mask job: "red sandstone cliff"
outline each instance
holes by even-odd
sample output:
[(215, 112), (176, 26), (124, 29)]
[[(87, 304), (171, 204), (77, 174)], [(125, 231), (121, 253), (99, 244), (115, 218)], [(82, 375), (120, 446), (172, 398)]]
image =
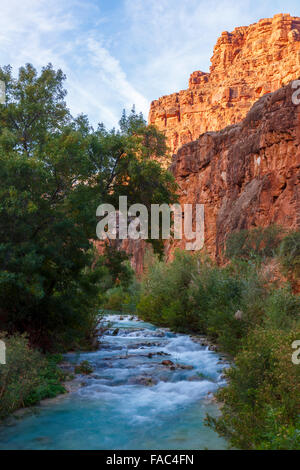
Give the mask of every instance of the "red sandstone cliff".
[[(222, 261), (222, 250), (228, 234), (236, 230), (276, 224), (288, 229), (296, 229), (300, 227), (300, 106), (295, 106), (292, 101), (293, 88), (290, 84), (272, 93), (265, 95), (256, 102), (241, 122), (227, 127), (220, 131), (203, 133), (199, 139), (182, 146), (174, 156), (171, 168), (180, 189), (180, 204), (204, 204), (205, 223), (204, 248), (213, 258)], [(142, 274), (145, 245), (143, 241), (128, 240), (123, 242), (122, 248), (132, 255), (132, 263), (138, 274)], [(176, 247), (185, 248), (186, 240), (166, 242), (165, 248), (167, 259), (171, 258)]]
[[(234, 230), (276, 224), (295, 229), (300, 227), (300, 106), (295, 106), (292, 101), (293, 90), (290, 84), (261, 98), (251, 109), (244, 120), (238, 124), (229, 126), (218, 132), (207, 132), (197, 140), (183, 146), (173, 158), (172, 170), (180, 187), (180, 203), (200, 203), (205, 205), (205, 249), (215, 258), (220, 258), (223, 245), (227, 235)], [(184, 247), (185, 241), (176, 241), (171, 250), (167, 247), (169, 257), (175, 246)]]
[[(188, 90), (166, 96), (152, 102), (148, 121), (165, 132), (171, 150), (178, 153), (173, 156), (172, 170), (180, 187), (180, 203), (200, 203), (205, 205), (205, 248), (213, 258), (220, 260), (223, 246), (228, 234), (238, 229), (277, 224), (293, 229), (300, 228), (300, 107), (292, 103), (292, 90), (290, 81), (300, 77), (300, 18), (294, 18), (289, 15), (275, 15), (273, 19), (264, 19), (250, 26), (237, 28), (231, 33), (224, 32), (215, 46), (210, 73), (194, 72), (191, 76)], [(122, 243), (122, 247), (132, 254), (132, 264), (140, 275), (142, 271), (145, 246), (143, 241), (136, 242), (129, 240)], [(185, 248), (185, 240), (166, 244), (167, 258), (171, 258), (175, 247)]]
[(224, 32), (217, 41), (211, 61), (210, 74), (198, 71), (191, 74), (188, 89), (161, 98), (152, 102), (149, 115), (149, 123), (154, 124), (165, 134), (172, 153), (176, 152), (182, 145), (197, 139), (203, 132), (220, 130), (228, 125), (240, 122), (245, 116), (255, 102), (266, 93), (275, 91), (300, 75), (300, 18), (287, 15), (280, 14), (271, 19), (263, 19), (258, 22), (247, 27), (237, 27), (232, 33)]

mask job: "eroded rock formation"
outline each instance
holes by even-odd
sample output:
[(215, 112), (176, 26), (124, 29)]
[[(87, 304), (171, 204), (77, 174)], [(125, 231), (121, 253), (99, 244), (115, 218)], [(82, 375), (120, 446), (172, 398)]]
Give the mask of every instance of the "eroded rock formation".
[(260, 97), (267, 93), (275, 91), (300, 75), (300, 18), (291, 16), (287, 14), (279, 14), (270, 19), (263, 19), (256, 23), (246, 27), (237, 27), (232, 33), (223, 32), (216, 44), (211, 61), (210, 73), (195, 71), (190, 77), (188, 89), (161, 98), (152, 102), (149, 115), (149, 123), (154, 124), (165, 133), (172, 153), (176, 152), (182, 145), (197, 139), (204, 132), (221, 130), (228, 125), (238, 123), (244, 118), (251, 107)]
[[(215, 45), (210, 74), (198, 71), (191, 75), (188, 89), (159, 99), (152, 102), (148, 121), (166, 133), (169, 146), (174, 154), (171, 168), (180, 187), (180, 203), (205, 204), (205, 222), (204, 247), (213, 258), (222, 261), (222, 249), (228, 234), (239, 229), (277, 224), (290, 229), (300, 228), (300, 106), (293, 105), (291, 81), (300, 78), (300, 19), (281, 14), (246, 27), (238, 27), (232, 33), (224, 32)], [(138, 274), (142, 273), (145, 242), (128, 240), (121, 245), (132, 255), (132, 263)], [(167, 259), (172, 258), (175, 247), (185, 248), (186, 240), (165, 243)]]
[[(180, 203), (205, 204), (205, 247), (212, 257), (220, 260), (222, 256), (222, 248), (227, 235), (234, 230), (259, 226), (267, 226), (274, 223), (290, 229), (300, 227), (300, 107), (293, 104), (292, 97), (294, 91), (290, 84), (259, 99), (240, 123), (229, 126), (218, 132), (206, 132), (197, 140), (182, 146), (173, 158), (172, 170), (180, 187)], [(185, 240), (172, 243), (172, 249), (166, 247), (170, 257), (176, 245), (184, 248)]]

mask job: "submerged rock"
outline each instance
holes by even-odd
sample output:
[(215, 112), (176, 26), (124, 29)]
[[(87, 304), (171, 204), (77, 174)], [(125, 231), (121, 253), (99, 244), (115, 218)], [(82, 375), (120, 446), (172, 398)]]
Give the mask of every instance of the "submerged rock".
[(158, 382), (157, 380), (151, 377), (143, 376), (137, 376), (139, 377), (134, 377), (129, 380), (130, 385), (131, 384), (134, 384), (148, 386), (152, 386), (157, 384)]
[(141, 343), (131, 344), (133, 345), (128, 345), (128, 349), (142, 349), (146, 347), (154, 347), (161, 346), (161, 343), (155, 342), (139, 342)]
[(177, 364), (176, 363), (176, 368), (182, 369), (185, 370), (191, 370), (195, 368), (191, 365)]
[(191, 365), (187, 365), (181, 364), (179, 363), (175, 364), (170, 360), (164, 360), (160, 363), (165, 366), (170, 367), (170, 370), (182, 369), (183, 370), (192, 370), (194, 367)]
[(200, 375), (195, 375), (188, 377), (188, 379), (187, 380), (191, 382), (195, 381), (199, 381), (203, 379), (202, 378)]
[(174, 366), (174, 363), (170, 360), (163, 360), (161, 363), (162, 365), (167, 366)]
[(210, 392), (208, 392), (208, 394), (206, 396), (206, 400), (209, 402), (216, 403), (218, 402), (216, 397), (215, 397), (214, 393)]
[(157, 333), (156, 331), (154, 335), (153, 333), (153, 336), (160, 337), (164, 337), (165, 335), (166, 334), (162, 331), (158, 331)]
[(37, 442), (44, 444), (50, 444), (52, 440), (49, 436), (39, 436), (34, 439)]

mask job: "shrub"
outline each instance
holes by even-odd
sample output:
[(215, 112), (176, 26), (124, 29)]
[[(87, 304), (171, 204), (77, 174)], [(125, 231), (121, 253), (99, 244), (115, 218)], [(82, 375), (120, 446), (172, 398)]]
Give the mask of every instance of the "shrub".
[(65, 377), (61, 369), (57, 367), (57, 364), (62, 361), (62, 355), (58, 354), (42, 356), (45, 362), (43, 367), (39, 371), (39, 383), (37, 387), (30, 393), (24, 402), (25, 406), (30, 406), (35, 404), (46, 398), (53, 398), (59, 394), (65, 393), (66, 391), (62, 383)]
[(0, 418), (4, 417), (18, 408), (32, 405), (45, 398), (49, 398), (55, 396), (59, 393), (64, 393), (65, 390), (61, 383), (63, 376), (62, 372), (57, 368), (57, 364), (61, 359), (59, 355), (45, 357), (38, 351), (30, 348), (28, 341), (25, 335), (16, 335), (8, 337), (2, 332), (1, 339), (5, 341), (6, 347), (6, 364), (0, 365)]
[(122, 312), (134, 314), (136, 311), (136, 306), (138, 302), (139, 298), (140, 285), (137, 280), (133, 279), (130, 284), (126, 288), (123, 284), (113, 288), (109, 289), (103, 296), (101, 300), (101, 305), (103, 309), (112, 311), (117, 312)]
[(86, 360), (84, 361), (83, 361), (78, 365), (75, 366), (75, 373), (77, 374), (81, 374), (88, 375), (92, 373), (93, 372), (93, 368), (91, 364)]
[(158, 261), (149, 267), (149, 272), (142, 284), (141, 291), (141, 297), (137, 307), (138, 314), (144, 319), (162, 325), (167, 325), (181, 331), (189, 329), (195, 329), (197, 326), (197, 317), (193, 312), (191, 308), (191, 300), (189, 294), (189, 289), (197, 270), (197, 261), (196, 257), (186, 253), (177, 251), (175, 254), (174, 262), (167, 264)]
[(300, 368), (292, 363), (292, 342), (300, 337), (300, 329), (289, 333), (278, 329), (266, 329), (262, 327), (258, 327), (248, 335), (243, 344), (243, 349), (236, 357), (235, 366), (227, 371), (229, 385), (221, 390), (217, 394), (218, 399), (224, 403), (221, 417), (216, 418), (209, 417), (208, 422), (219, 434), (229, 439), (232, 446), (244, 449), (265, 448), (270, 448), (280, 449), (289, 440), (291, 446), (298, 440), (297, 434), (299, 430), (299, 398)]
[(126, 293), (122, 287), (116, 287), (112, 289), (111, 289), (106, 293), (105, 300), (104, 300), (102, 305), (104, 309), (108, 310), (117, 311), (122, 311), (122, 307), (125, 300), (127, 294)]
[(293, 295), (290, 288), (287, 286), (282, 288), (272, 290), (266, 300), (264, 321), (267, 326), (286, 330), (290, 330), (300, 322), (300, 295)]
[(219, 268), (206, 258), (177, 251), (173, 262), (167, 265), (157, 262), (152, 266), (142, 284), (141, 297), (137, 307), (138, 314), (144, 319), (159, 324), (169, 326), (180, 331), (196, 331), (207, 334), (219, 342), (224, 349), (231, 353), (235, 352), (246, 327), (245, 321), (239, 321), (235, 319), (234, 314), (240, 307), (243, 296), (244, 282), (233, 272), (225, 268)]
[(272, 408), (270, 408), (266, 418), (266, 424), (267, 430), (260, 445), (258, 443), (258, 450), (300, 450), (300, 418), (293, 424), (285, 425), (281, 425), (278, 423), (277, 414)]
[(229, 353), (234, 354), (239, 342), (245, 328), (245, 322), (236, 320), (234, 316), (235, 312), (240, 308), (242, 298), (243, 284), (240, 280), (227, 269), (221, 269), (206, 262), (204, 262), (199, 266), (198, 275), (193, 285), (191, 297), (193, 300), (193, 306), (198, 318), (198, 330), (210, 336), (220, 344), (222, 348)]
[(251, 230), (242, 230), (234, 232), (227, 237), (226, 244), (226, 257), (230, 259), (237, 258), (250, 259), (252, 258), (260, 260), (274, 256), (282, 238), (282, 228), (272, 225), (265, 228), (261, 227), (258, 227)]
[(285, 238), (284, 238), (280, 246), (279, 253), (280, 260), (284, 270), (285, 274), (290, 274), (296, 278), (296, 280), (300, 278), (300, 230), (289, 233)]

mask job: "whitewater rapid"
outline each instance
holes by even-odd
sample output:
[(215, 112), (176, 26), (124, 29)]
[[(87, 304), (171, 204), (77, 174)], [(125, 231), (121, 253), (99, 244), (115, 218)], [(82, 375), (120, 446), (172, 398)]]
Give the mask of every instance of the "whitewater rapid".
[(104, 323), (108, 328), (100, 340), (100, 348), (94, 352), (65, 355), (68, 362), (77, 363), (87, 359), (93, 367), (93, 374), (78, 377), (81, 387), (63, 399), (45, 406), (35, 408), (34, 414), (24, 418), (15, 424), (0, 428), (0, 449), (204, 449), (225, 449), (227, 444), (203, 424), (206, 413), (215, 415), (219, 412), (216, 404), (211, 401), (212, 393), (225, 384), (222, 373), (227, 364), (221, 361), (218, 354), (195, 342), (188, 335), (171, 333), (168, 329), (156, 328), (151, 324), (140, 321), (135, 317), (115, 315), (109, 315), (104, 318)]

